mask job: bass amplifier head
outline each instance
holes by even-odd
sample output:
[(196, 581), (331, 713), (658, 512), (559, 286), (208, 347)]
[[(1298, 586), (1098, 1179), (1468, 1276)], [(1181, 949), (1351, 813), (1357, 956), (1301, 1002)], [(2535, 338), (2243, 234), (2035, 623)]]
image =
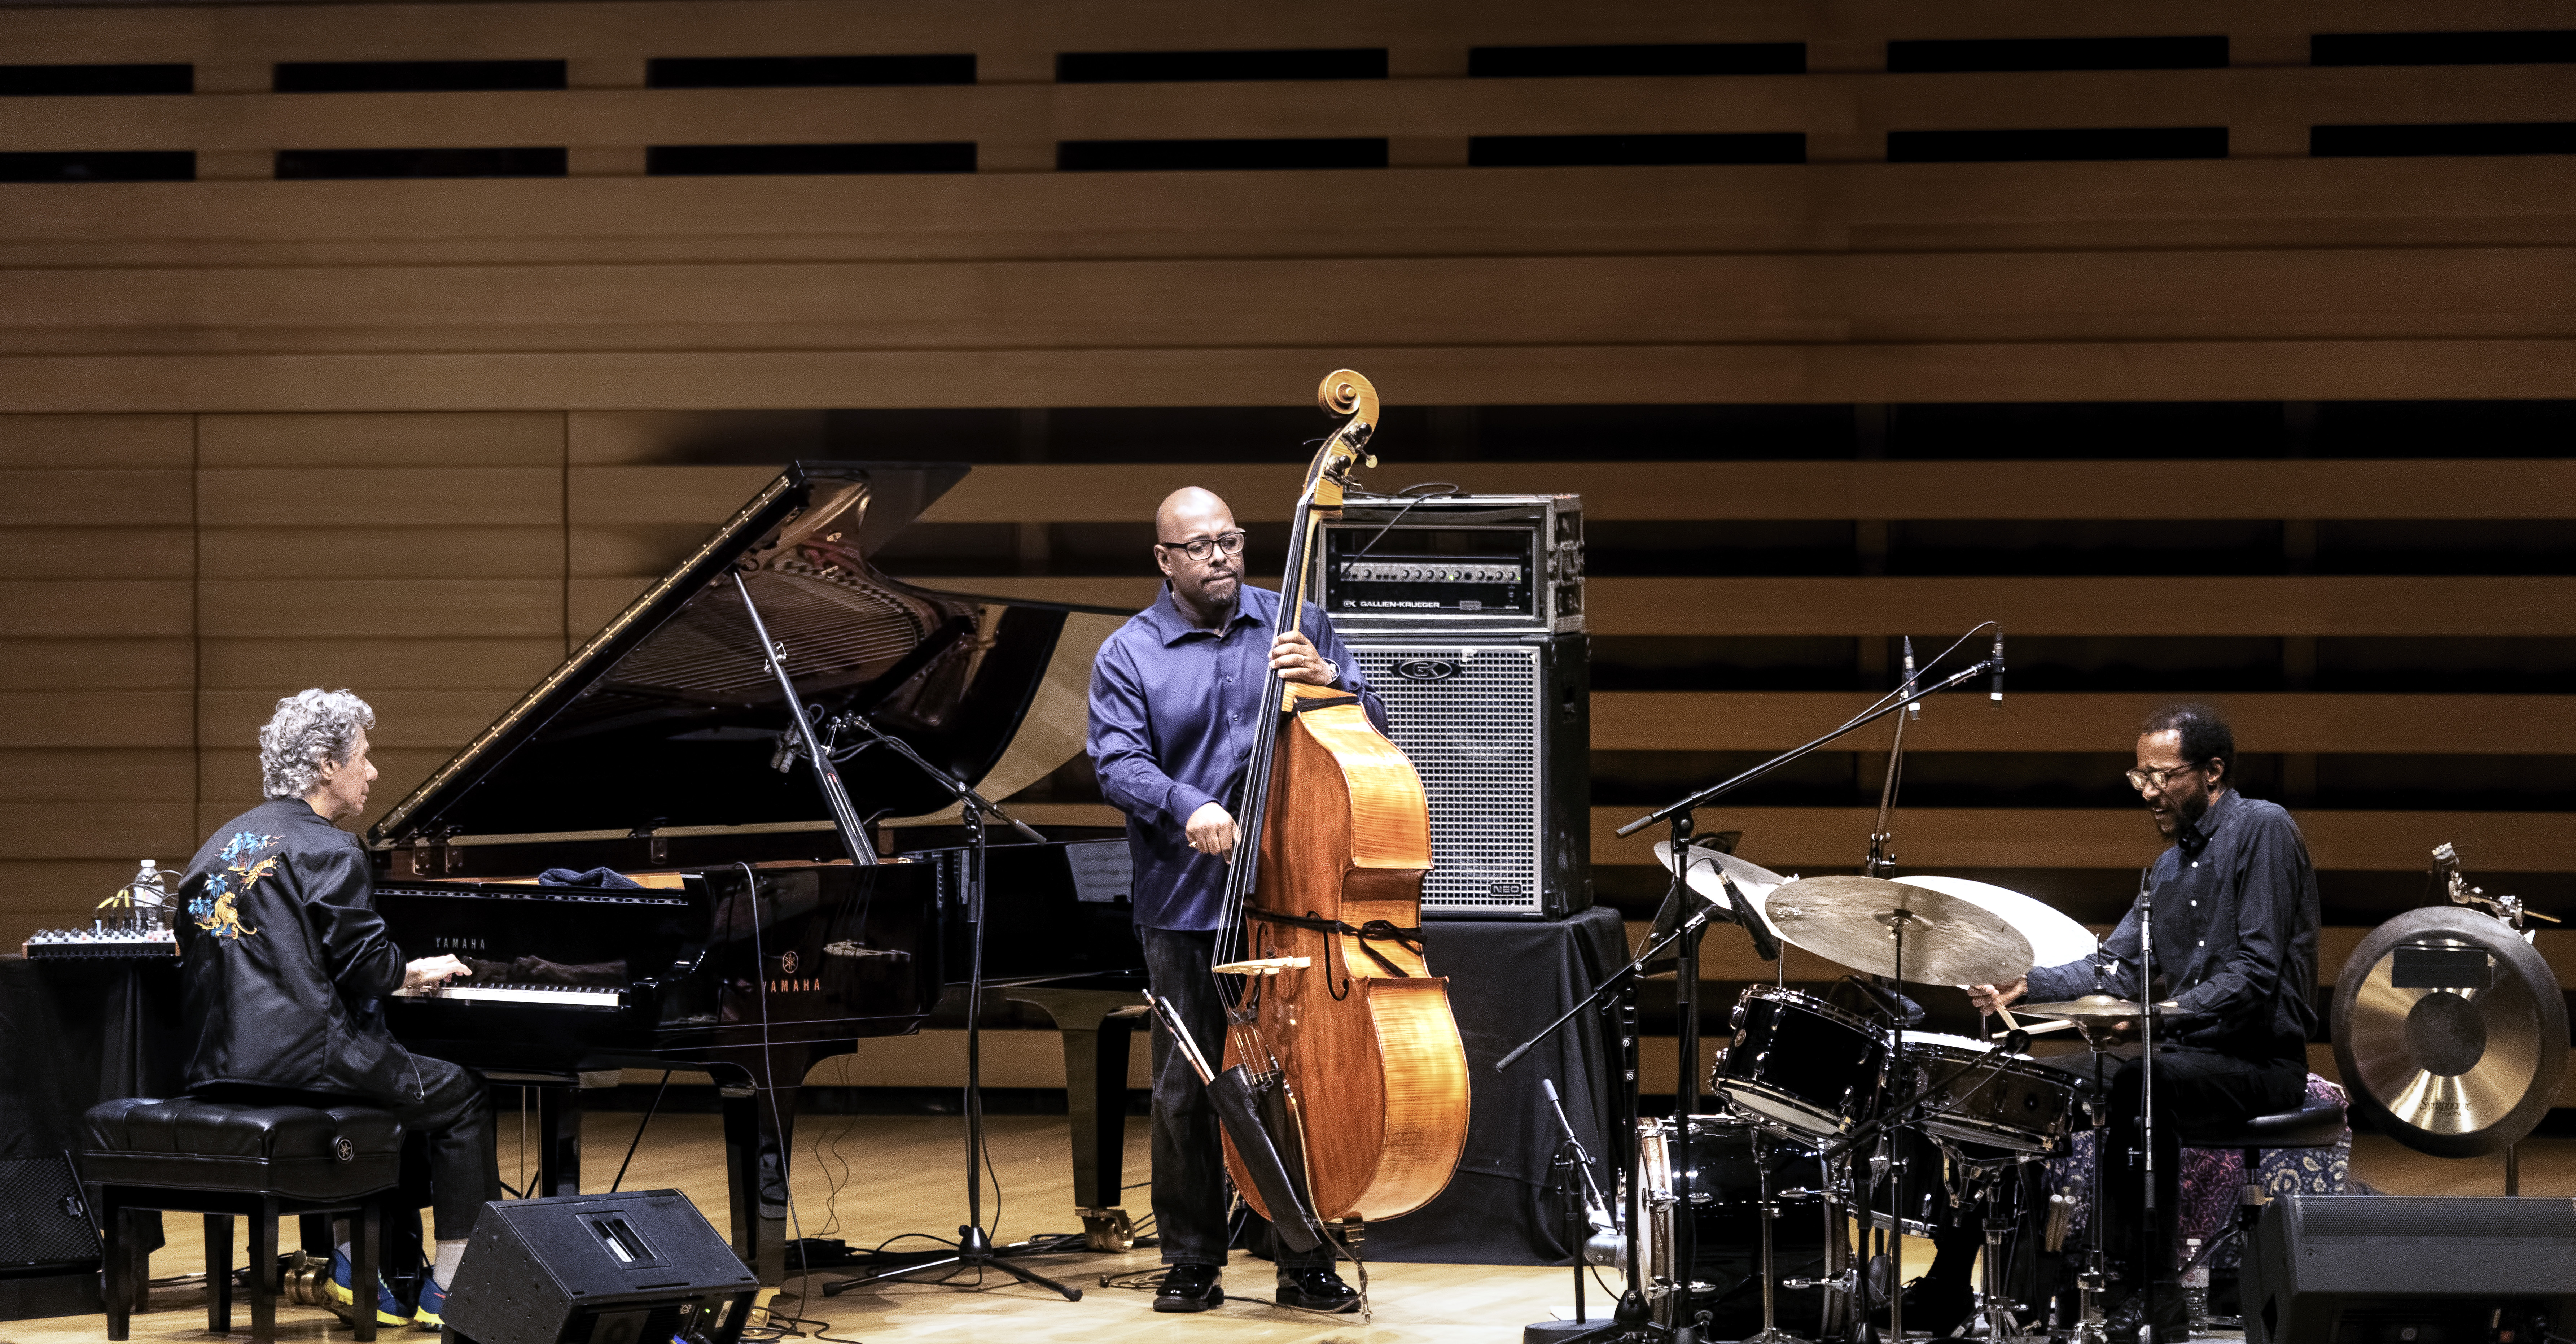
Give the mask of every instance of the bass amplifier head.
[(1315, 599), (1346, 639), (1363, 631), (1447, 631), (1454, 637), (1482, 632), (1574, 633), (1584, 630), (1582, 504), (1580, 495), (1448, 495), (1350, 500), (1335, 521), (1325, 523)]
[(2576, 1199), (2288, 1195), (2265, 1207), (2246, 1260), (2242, 1285), (2247, 1344), (2542, 1344), (2576, 1324)]
[(736, 1344), (759, 1283), (692, 1204), (675, 1189), (490, 1202), (483, 1207), (447, 1299), (445, 1322), (471, 1344), (663, 1344), (675, 1338)]

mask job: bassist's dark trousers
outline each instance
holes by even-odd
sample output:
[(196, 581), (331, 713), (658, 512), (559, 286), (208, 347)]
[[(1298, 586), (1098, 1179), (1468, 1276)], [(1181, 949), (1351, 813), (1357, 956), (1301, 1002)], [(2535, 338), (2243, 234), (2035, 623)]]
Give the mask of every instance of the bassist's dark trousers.
[[(1152, 1202), (1163, 1263), (1223, 1266), (1227, 1259), (1227, 1227), (1231, 1199), (1223, 1158), (1221, 1120), (1196, 1072), (1158, 1020), (1152, 1035)], [(1210, 968), (1217, 933), (1139, 928), (1152, 994), (1168, 1003), (1215, 1067), (1221, 1067), (1226, 1011)], [(1282, 1268), (1330, 1265), (1334, 1255), (1326, 1244), (1303, 1254), (1278, 1247)], [(1255, 1214), (1254, 1226), (1266, 1232)]]

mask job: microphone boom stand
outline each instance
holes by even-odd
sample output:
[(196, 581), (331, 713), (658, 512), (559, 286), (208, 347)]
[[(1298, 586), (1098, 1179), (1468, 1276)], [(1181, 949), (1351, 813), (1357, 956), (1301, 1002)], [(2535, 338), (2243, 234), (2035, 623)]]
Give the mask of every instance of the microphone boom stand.
[(904, 758), (956, 796), (969, 837), (966, 881), (962, 882), (971, 930), (966, 1004), (967, 1070), (965, 1101), (968, 1224), (960, 1225), (955, 1253), (903, 1263), (825, 1285), (823, 1292), (827, 1298), (853, 1288), (949, 1268), (996, 1269), (1022, 1282), (1050, 1289), (1070, 1301), (1079, 1301), (1083, 1292), (1017, 1265), (1008, 1256), (1077, 1249), (1084, 1239), (1082, 1233), (1047, 1237), (996, 1247), (981, 1224), (980, 1197), (986, 1142), (980, 1087), (980, 1018), (986, 902), (986, 817), (1003, 822), (1031, 841), (1043, 842), (1044, 836), (1009, 815), (952, 773), (925, 760), (908, 743), (877, 728), (865, 715), (852, 711), (833, 718), (832, 728), (855, 727)]

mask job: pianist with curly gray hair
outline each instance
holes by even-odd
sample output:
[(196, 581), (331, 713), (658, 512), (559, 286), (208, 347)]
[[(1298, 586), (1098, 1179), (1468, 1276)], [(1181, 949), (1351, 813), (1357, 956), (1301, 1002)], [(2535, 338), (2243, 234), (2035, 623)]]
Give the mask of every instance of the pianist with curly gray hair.
[(436, 1257), (417, 1285), (352, 1287), (346, 1240), (333, 1263), (334, 1292), (345, 1304), (368, 1292), (380, 1324), (441, 1323), (446, 1289), (483, 1204), (500, 1196), (484, 1078), (468, 1068), (410, 1054), (388, 1033), (379, 1004), (387, 995), (431, 989), (469, 971), (451, 955), (408, 961), (375, 911), (369, 859), (358, 839), (337, 824), (363, 814), (376, 770), (369, 758), (374, 710), (353, 693), (313, 688), (281, 699), (258, 737), (264, 802), (217, 828), (192, 861), (178, 891), (184, 1013), (193, 1033), (186, 1073), (193, 1096), (249, 1104), (330, 1104), (357, 1101), (392, 1113), (427, 1159), (405, 1161), (405, 1174), (426, 1170), (427, 1186), (407, 1192), (434, 1209)]

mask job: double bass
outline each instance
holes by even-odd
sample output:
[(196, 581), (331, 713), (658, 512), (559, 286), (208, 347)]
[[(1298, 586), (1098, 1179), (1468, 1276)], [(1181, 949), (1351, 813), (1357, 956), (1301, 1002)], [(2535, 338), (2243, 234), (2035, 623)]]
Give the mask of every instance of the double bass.
[[(1273, 1210), (1229, 1133), (1225, 1156), (1236, 1185), (1256, 1211), (1287, 1227), (1303, 1222), (1302, 1212), (1327, 1224), (1388, 1218), (1418, 1209), (1446, 1188), (1463, 1151), (1469, 1116), (1467, 1065), (1443, 978), (1432, 975), (1423, 954), (1419, 896), (1431, 859), (1427, 797), (1412, 764), (1369, 720), (1358, 696), (1343, 690), (1285, 681), (1272, 671), (1244, 771), (1237, 841), (1228, 875), (1226, 921), (1214, 968), (1229, 1006), (1224, 1063), (1246, 1069), (1265, 1125), (1307, 1210)], [(1296, 508), (1275, 637), (1299, 628), (1323, 522), (1337, 516), (1356, 464), (1376, 465), (1365, 450), (1378, 418), (1378, 396), (1366, 377), (1344, 369), (1325, 378), (1318, 397), (1327, 413), (1350, 417), (1314, 455)]]

